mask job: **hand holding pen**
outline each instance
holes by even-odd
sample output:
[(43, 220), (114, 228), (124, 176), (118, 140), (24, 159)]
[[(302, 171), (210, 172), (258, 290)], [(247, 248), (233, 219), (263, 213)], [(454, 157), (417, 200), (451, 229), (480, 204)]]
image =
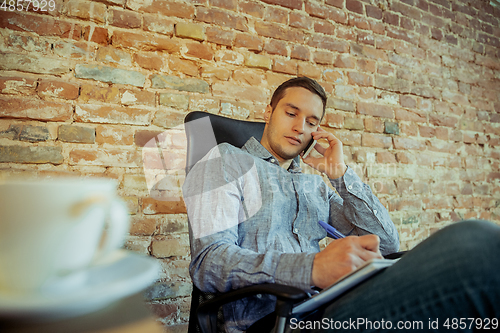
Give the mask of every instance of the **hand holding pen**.
[(328, 236), (334, 239), (346, 238), (344, 237), (346, 237), (332, 226), (322, 221), (317, 222), (326, 230)]

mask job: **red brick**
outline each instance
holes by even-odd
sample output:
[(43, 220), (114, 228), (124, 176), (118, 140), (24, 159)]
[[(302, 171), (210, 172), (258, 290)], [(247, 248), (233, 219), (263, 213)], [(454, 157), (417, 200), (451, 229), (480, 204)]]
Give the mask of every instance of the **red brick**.
[(399, 26), (399, 16), (396, 14), (390, 13), (392, 12), (385, 11), (383, 14), (383, 22), (386, 23), (391, 24), (389, 25)]
[(198, 66), (194, 61), (176, 58), (177, 57), (171, 57), (168, 61), (169, 67), (172, 71), (186, 74), (190, 76), (195, 76), (195, 77), (199, 74), (199, 70)]
[(383, 16), (383, 14), (382, 10), (378, 7), (370, 5), (366, 4), (368, 5), (365, 5), (367, 16), (370, 17), (380, 20)]
[(286, 57), (288, 54), (287, 46), (286, 42), (272, 39), (270, 40), (266, 40), (264, 47), (264, 49), (267, 53), (280, 55)]
[(292, 9), (296, 9), (301, 10), (302, 8), (302, 0), (261, 0), (264, 2), (269, 4), (281, 6)]
[(314, 34), (307, 42), (308, 45), (314, 47), (343, 53), (347, 53), (349, 50), (349, 45), (347, 42), (333, 38), (329, 36), (325, 36), (317, 34)]
[(389, 136), (379, 134), (363, 133), (362, 136), (361, 141), (361, 145), (365, 147), (367, 147), (386, 148), (384, 149), (392, 148), (393, 144), (392, 142), (392, 138)]
[(180, 48), (178, 41), (171, 39), (171, 38), (149, 34), (147, 35), (143, 33), (131, 33), (127, 31), (123, 31), (115, 30), (112, 37), (112, 45), (118, 47), (129, 48), (133, 48), (138, 49), (144, 51), (165, 51), (169, 53), (174, 53), (179, 52)]
[(297, 75), (297, 63), (293, 61), (290, 61), (278, 59), (274, 59), (273, 63), (272, 70), (276, 72), (294, 75)]
[(126, 88), (122, 88), (120, 91), (120, 101), (122, 105), (144, 105), (154, 107), (156, 104), (156, 95), (154, 92), (141, 90), (130, 89)]
[(119, 103), (119, 90), (116, 86), (110, 87), (98, 87), (93, 85), (87, 84), (83, 84), (81, 87), (79, 101), (85, 103), (89, 101), (96, 101), (108, 103)]
[(240, 1), (239, 4), (238, 3), (241, 12), (244, 13), (251, 15), (258, 18), (264, 18), (265, 6), (259, 3), (252, 2), (248, 2)]
[(402, 28), (407, 30), (412, 31), (414, 30), (414, 25), (412, 20), (405, 17), (401, 17), (400, 19), (400, 23)]
[(217, 27), (213, 26), (210, 26), (206, 27), (206, 37), (208, 42), (216, 43), (221, 45), (232, 46), (235, 38), (235, 33), (236, 32), (232, 31), (223, 30)]
[[(348, 72), (347, 75), (348, 73), (349, 84), (351, 85), (355, 84), (359, 86), (372, 86), (373, 84), (373, 80), (371, 76), (362, 73), (352, 72)], [(391, 117), (394, 117), (391, 109), (390, 114), (391, 112)], [(382, 111), (383, 114), (386, 114), (387, 111)]]
[(377, 65), (377, 64), (374, 60), (362, 59), (358, 59), (357, 64), (358, 68), (363, 71), (373, 73), (375, 73)]
[(347, 24), (347, 15), (343, 11), (336, 8), (312, 2), (307, 1), (305, 4), (305, 11), (310, 15), (315, 17), (319, 17), (319, 18), (332, 20), (338, 23)]
[(344, 1), (346, 0), (326, 0), (326, 4), (337, 7), (337, 8), (341, 8), (341, 10), (344, 6)]
[(108, 21), (111, 25), (123, 28), (141, 28), (141, 16), (137, 13), (132, 11), (115, 9), (116, 8), (111, 8), (108, 13)]
[(436, 28), (431, 27), (431, 34), (432, 38), (441, 41), (443, 38), (443, 34), (441, 30)]
[[(359, 132), (349, 131), (335, 131), (334, 135), (336, 135), (343, 144), (343, 145), (348, 146), (352, 146), (356, 147), (361, 145), (362, 140), (361, 135)], [(325, 129), (328, 131), (328, 128)]]
[(248, 70), (243, 70), (239, 69), (234, 71), (233, 75), (233, 79), (240, 82), (245, 82), (253, 86), (258, 86), (262, 85), (265, 79), (261, 74), (253, 72)]
[(416, 162), (416, 157), (415, 159), (414, 155), (409, 152), (397, 152), (396, 155), (397, 161), (404, 164), (412, 164)]
[(358, 113), (363, 114), (379, 117), (390, 118), (394, 118), (394, 112), (392, 108), (393, 107), (382, 105), (378, 105), (371, 103), (358, 102), (357, 107)]
[(357, 0), (346, 0), (346, 9), (348, 10), (359, 14), (363, 14), (363, 3)]
[(421, 137), (434, 137), (435, 135), (435, 131), (436, 129), (432, 127), (426, 126), (419, 126), (419, 132)]
[(310, 17), (299, 12), (292, 11), (289, 15), (289, 25), (292, 27), (308, 30), (312, 28), (313, 26), (313, 21)]
[(417, 137), (418, 135), (418, 128), (412, 123), (400, 123), (399, 126), (401, 133), (402, 134), (409, 137)]
[(418, 40), (418, 39), (414, 33), (409, 32), (405, 30), (399, 29), (393, 26), (389, 25), (388, 25), (386, 30), (387, 34), (387, 36), (391, 38), (400, 39), (415, 44)]
[(377, 162), (380, 163), (392, 163), (396, 164), (397, 163), (396, 158), (394, 154), (390, 152), (377, 152), (376, 156), (377, 158)]
[(247, 33), (237, 33), (234, 42), (234, 46), (237, 47), (241, 47), (246, 48), (249, 50), (257, 51), (261, 51), (263, 47), (263, 41), (257, 36)]
[(326, 117), (326, 123), (328, 127), (335, 128), (342, 128), (344, 123), (344, 116), (341, 114), (339, 114), (327, 113), (325, 119)]
[(425, 112), (418, 110), (409, 110), (396, 108), (395, 111), (395, 119), (400, 120), (418, 122), (425, 122), (427, 121), (427, 117)]
[(356, 64), (355, 60), (357, 60), (355, 58), (350, 55), (346, 54), (341, 54), (339, 55), (338, 55), (335, 61), (334, 66), (337, 68), (347, 68), (354, 69)]
[(413, 109), (416, 108), (416, 103), (417, 105), (416, 99), (415, 97), (407, 95), (400, 95), (400, 104), (402, 107), (411, 108)]
[(385, 35), (385, 31), (386, 31), (384, 23), (376, 21), (370, 21), (370, 30), (371, 30), (376, 34), (381, 35)]
[[(163, 133), (163, 131), (140, 130), (139, 130), (137, 130), (134, 136), (134, 140), (135, 144), (139, 147), (144, 147), (154, 138), (159, 135)], [(148, 147), (153, 148), (156, 146), (149, 146), (148, 144)]]
[(109, 41), (108, 30), (105, 28), (94, 26), (87, 26), (83, 28), (83, 38), (85, 41), (89, 41), (94, 42), (101, 45), (108, 45)]
[(333, 64), (333, 56), (331, 52), (325, 51), (315, 51), (313, 57), (315, 63), (329, 65)]
[(109, 148), (80, 148), (72, 149), (69, 153), (69, 165), (89, 165), (115, 167), (129, 167), (136, 168), (142, 165), (141, 153), (134, 149), (128, 147), (123, 149)]
[(311, 56), (310, 51), (308, 48), (302, 45), (301, 45), (296, 44), (291, 46), (291, 52), (290, 54), (291, 58), (300, 60), (309, 61)]
[(44, 17), (37, 15), (28, 15), (11, 12), (3, 12), (0, 16), (0, 28), (7, 28), (12, 30), (29, 32), (33, 32), (43, 36), (56, 36), (60, 38), (68, 38), (77, 40), (81, 38), (82, 28), (80, 25), (63, 21), (57, 20), (51, 17)]
[(237, 1), (235, 0), (210, 0), (210, 5), (217, 7), (224, 8), (224, 9), (233, 10), (233, 11), (237, 9)]
[(143, 29), (146, 31), (154, 32), (163, 34), (168, 36), (172, 36), (174, 32), (174, 28), (175, 22), (172, 20), (161, 17), (157, 17), (156, 15), (152, 15), (144, 14), (143, 17)]
[(336, 34), (337, 38), (355, 42), (356, 40), (357, 42), (357, 34), (354, 30), (347, 27), (341, 26), (337, 26), (336, 29)]
[(79, 94), (79, 87), (77, 84), (73, 84), (65, 81), (45, 80), (42, 80), (38, 86), (38, 94), (42, 97), (50, 97), (61, 98), (71, 100), (78, 98)]
[(304, 62), (299, 62), (298, 65), (298, 75), (308, 76), (308, 77), (317, 79), (321, 77), (322, 72), (320, 68), (316, 67), (315, 65)]
[(66, 121), (72, 118), (73, 108), (70, 104), (43, 101), (32, 98), (28, 99), (13, 97), (8, 97), (0, 96), (0, 117), (20, 118), (25, 119), (31, 119), (47, 121)]
[(150, 198), (142, 198), (142, 209), (145, 214), (176, 214), (187, 213), (185, 205), (183, 200), (175, 201), (160, 201)]
[(144, 12), (149, 13), (161, 14), (165, 16), (172, 16), (189, 19), (194, 17), (194, 6), (190, 4), (184, 2), (180, 2), (168, 0), (153, 0), (145, 2), (138, 0), (133, 0), (131, 1), (127, 1), (127, 8), (131, 9), (131, 10), (136, 12), (140, 11)]
[(429, 122), (434, 125), (437, 126), (443, 126), (450, 127), (454, 128), (457, 124), (458, 123), (458, 119), (454, 117), (433, 114), (429, 114)]
[[(155, 315), (159, 318), (165, 318), (171, 315), (172, 315), (176, 314), (178, 310), (178, 306), (175, 304), (169, 304), (153, 303), (148, 305), (148, 306)], [(156, 230), (152, 230), (154, 231), (145, 235), (151, 235)]]
[(114, 126), (100, 125), (96, 127), (96, 136), (95, 141), (100, 144), (123, 145), (133, 145), (134, 141), (133, 129), (129, 127), (121, 126)]
[(134, 54), (133, 58), (136, 63), (141, 67), (146, 69), (151, 70), (161, 71), (164, 65), (162, 57), (154, 53), (150, 53), (143, 52)]
[(369, 33), (361, 31), (358, 34), (358, 43), (361, 43), (370, 45), (375, 46), (375, 41), (374, 36), (370, 33)]
[(235, 98), (244, 100), (259, 101), (266, 101), (267, 99), (266, 94), (261, 87), (253, 86), (237, 86), (231, 83), (217, 83), (212, 84), (212, 92), (214, 96), (220, 96), (234, 99)]
[(360, 29), (367, 30), (371, 29), (370, 28), (370, 23), (365, 17), (361, 17), (354, 14), (349, 14), (349, 21), (348, 23), (350, 27), (356, 27)]
[(75, 111), (75, 120), (82, 122), (107, 123), (138, 125), (150, 125), (153, 112), (142, 108), (136, 108), (116, 106), (94, 105), (77, 105)]
[(248, 29), (247, 22), (245, 18), (229, 12), (215, 8), (198, 7), (196, 16), (196, 20), (208, 23), (219, 25), (225, 27), (242, 31), (247, 33)]
[(295, 42), (302, 43), (304, 39), (304, 35), (300, 30), (287, 28), (287, 27), (273, 23), (261, 22), (259, 21), (255, 23), (255, 29), (258, 34), (262, 36)]
[(325, 21), (319, 21), (314, 23), (314, 31), (320, 33), (330, 35), (335, 35), (335, 25)]
[(283, 9), (279, 7), (267, 7), (266, 10), (264, 18), (265, 21), (283, 24), (288, 24), (288, 10)]
[(383, 133), (384, 131), (384, 123), (382, 120), (375, 118), (365, 118), (364, 121), (365, 129), (367, 132), (378, 133)]
[(66, 3), (65, 14), (70, 17), (75, 17), (84, 20), (88, 20), (100, 23), (104, 23), (106, 19), (106, 5), (101, 3), (86, 1), (70, 1)]
[(29, 77), (17, 76), (14, 77), (8, 76), (6, 77), (0, 77), (0, 92), (4, 94), (8, 94), (33, 95), (35, 92), (37, 81)]
[(196, 42), (191, 42), (184, 44), (187, 48), (187, 50), (186, 55), (206, 60), (212, 60), (214, 55), (214, 52), (210, 46), (210, 45), (200, 43)]
[(389, 211), (396, 211), (421, 210), (422, 208), (422, 200), (419, 198), (404, 199), (402, 198), (397, 198), (389, 200)]
[(406, 149), (419, 150), (425, 150), (425, 144), (426, 143), (408, 138), (406, 138), (394, 137), (394, 147), (397, 149), (403, 149), (408, 150)]

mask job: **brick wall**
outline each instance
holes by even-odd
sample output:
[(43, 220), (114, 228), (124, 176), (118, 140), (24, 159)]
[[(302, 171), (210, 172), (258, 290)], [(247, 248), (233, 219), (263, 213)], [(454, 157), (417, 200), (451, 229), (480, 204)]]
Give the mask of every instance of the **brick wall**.
[(189, 252), (185, 209), (178, 190), (183, 178), (182, 135), (169, 131), (170, 146), (181, 150), (168, 156), (169, 172), (155, 193), (149, 191), (143, 161), (160, 162), (147, 152), (147, 142), (158, 134), (179, 125), (188, 111), (203, 110), (241, 119), (263, 121), (263, 111), (273, 90), (283, 81), (299, 74), (318, 79), (330, 96), (323, 126), (344, 141), (346, 160), (373, 188), (389, 210), (400, 233), (402, 249), (410, 249), (437, 229), (462, 219), (481, 218), (500, 222), (500, 9), (489, 5), (487, 0), (194, 0), (179, 1), (141, 0), (54, 0), (43, 10), (21, 10), (8, 4), (0, 12), (0, 178), (44, 178), (70, 175), (107, 177), (119, 180), (119, 193), (128, 204), (132, 222), (127, 248), (156, 257), (163, 265), (162, 280), (149, 293), (152, 306), (170, 331), (185, 331), (190, 299)]

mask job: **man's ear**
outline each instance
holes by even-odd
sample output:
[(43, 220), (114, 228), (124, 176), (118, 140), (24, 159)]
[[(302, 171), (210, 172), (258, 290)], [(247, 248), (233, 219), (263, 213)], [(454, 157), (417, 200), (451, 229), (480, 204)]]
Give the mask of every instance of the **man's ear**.
[(264, 116), (265, 122), (265, 123), (269, 123), (270, 118), (272, 113), (272, 107), (268, 104), (266, 107)]

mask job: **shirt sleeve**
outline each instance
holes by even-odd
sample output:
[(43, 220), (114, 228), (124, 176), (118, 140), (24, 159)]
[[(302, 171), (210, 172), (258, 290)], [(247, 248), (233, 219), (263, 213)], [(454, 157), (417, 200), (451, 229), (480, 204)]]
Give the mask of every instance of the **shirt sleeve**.
[[(183, 188), (183, 194), (187, 209), (189, 222), (191, 254), (190, 273), (194, 284), (201, 290), (205, 292), (224, 292), (250, 285), (265, 283), (278, 283), (295, 286), (307, 291), (311, 285), (311, 275), (314, 253), (284, 253), (274, 250), (267, 250), (263, 254), (250, 249), (242, 248), (239, 244), (239, 224), (244, 222), (252, 208), (247, 206), (243, 198), (243, 193), (247, 179), (235, 165), (228, 165), (218, 152), (213, 151), (199, 163), (195, 165), (186, 178)], [(241, 159), (230, 158), (231, 161), (241, 161)], [(250, 171), (244, 169), (244, 173), (250, 175)], [(265, 231), (255, 230), (256, 233)]]
[(373, 193), (368, 185), (362, 182), (358, 176), (349, 166), (342, 177), (335, 179), (330, 179), (330, 181), (337, 191), (339, 196), (333, 193), (330, 197), (330, 223), (345, 235), (356, 234), (354, 235), (375, 234), (380, 237), (380, 249), (383, 255), (399, 251), (399, 236), (395, 226), (390, 217), (387, 210)]

